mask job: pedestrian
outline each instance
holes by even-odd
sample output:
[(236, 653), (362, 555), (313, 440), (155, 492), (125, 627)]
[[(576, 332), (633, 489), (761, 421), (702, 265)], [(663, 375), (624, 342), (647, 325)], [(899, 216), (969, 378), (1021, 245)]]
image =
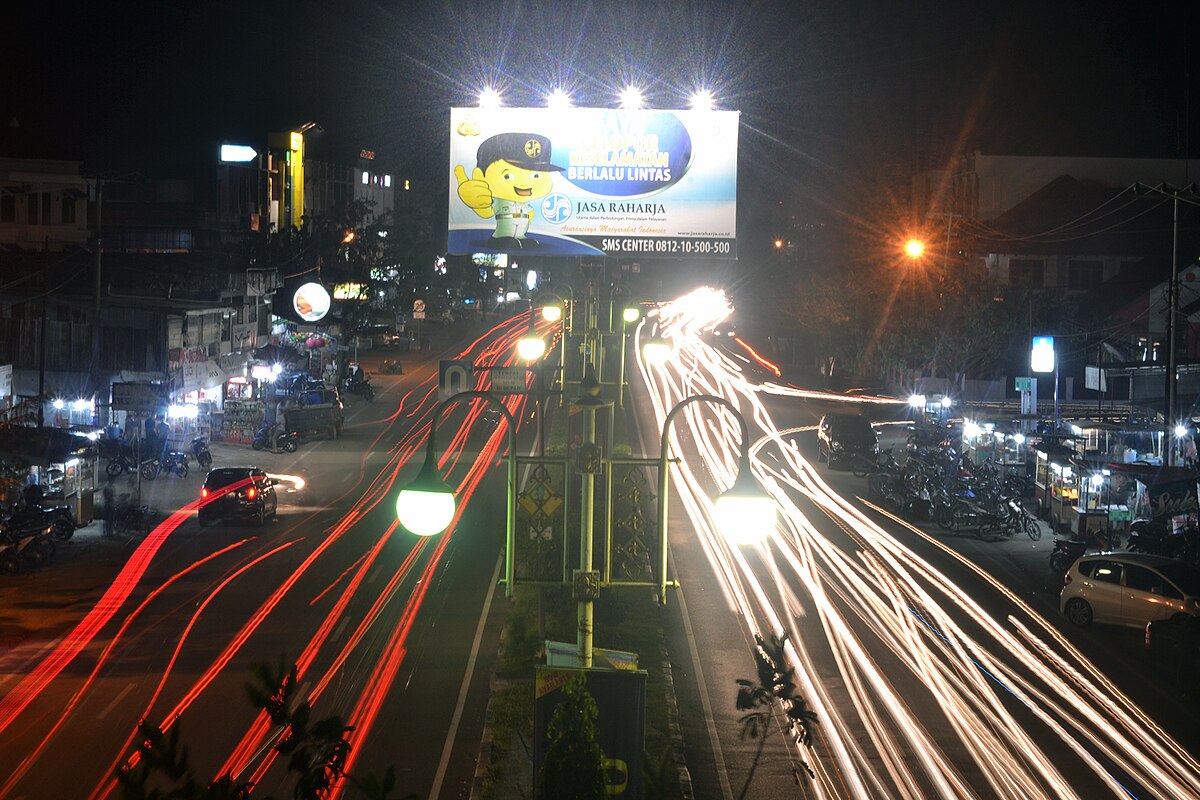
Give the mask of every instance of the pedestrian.
[(111, 483), (105, 485), (102, 492), (104, 502), (102, 511), (103, 533), (104, 537), (110, 537), (114, 535), (115, 513), (115, 494)]
[(1183, 441), (1183, 454), (1185, 465), (1192, 469), (1196, 469), (1198, 458), (1197, 447), (1193, 436), (1189, 434), (1184, 436)]
[(168, 445), (170, 433), (170, 429), (165, 420), (163, 415), (159, 414), (156, 418), (155, 427), (155, 435), (158, 440), (157, 444), (159, 451), (159, 456), (160, 462), (165, 462), (168, 451)]
[(272, 451), (276, 453), (280, 452), (278, 443), (279, 437), (286, 431), (286, 416), (287, 398), (283, 398), (276, 406), (273, 423), (270, 432), (269, 440)]

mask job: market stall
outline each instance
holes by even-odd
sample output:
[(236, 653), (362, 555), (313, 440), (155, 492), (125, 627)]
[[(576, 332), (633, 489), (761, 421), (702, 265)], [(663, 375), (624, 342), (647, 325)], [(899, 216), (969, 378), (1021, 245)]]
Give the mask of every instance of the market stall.
[(0, 488), (6, 501), (28, 485), (36, 485), (41, 488), (43, 505), (47, 507), (69, 506), (79, 526), (88, 525), (95, 518), (94, 499), (97, 453), (94, 441), (81, 433), (56, 428), (15, 426), (0, 429)]

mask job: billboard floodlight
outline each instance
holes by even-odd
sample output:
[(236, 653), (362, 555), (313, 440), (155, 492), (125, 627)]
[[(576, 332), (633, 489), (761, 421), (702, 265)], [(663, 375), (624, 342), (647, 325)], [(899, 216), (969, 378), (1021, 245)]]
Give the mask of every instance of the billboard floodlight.
[(621, 90), (619, 95), (621, 108), (628, 110), (636, 110), (642, 108), (643, 102), (643, 98), (641, 90), (634, 86), (629, 86)]
[(500, 92), (492, 87), (488, 86), (481, 90), (479, 94), (479, 108), (490, 109), (499, 108), (502, 104), (502, 98)]
[(706, 89), (701, 89), (696, 91), (691, 95), (690, 102), (691, 108), (695, 110), (707, 111), (715, 109), (715, 99), (712, 92)]
[(566, 91), (560, 88), (556, 88), (546, 96), (546, 104), (548, 108), (559, 110), (571, 108), (572, 104), (571, 97)]

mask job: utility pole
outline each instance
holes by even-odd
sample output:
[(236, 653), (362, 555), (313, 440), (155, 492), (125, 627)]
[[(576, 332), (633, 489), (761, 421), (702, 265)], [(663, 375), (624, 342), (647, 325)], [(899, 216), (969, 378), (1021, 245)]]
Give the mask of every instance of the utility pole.
[(44, 243), (43, 256), (41, 311), (41, 316), (39, 328), (39, 374), (37, 422), (39, 428), (44, 426), (45, 388), (46, 356), (46, 346), (48, 321), (47, 306), (49, 265), (48, 240)]
[(99, 381), (100, 371), (101, 336), (101, 323), (100, 319), (101, 309), (102, 265), (102, 198), (104, 182), (103, 178), (98, 178), (96, 184), (96, 232), (94, 256), (94, 308), (92, 338), (91, 375), (93, 383), (93, 398), (94, 408), (99, 409), (102, 386)]
[[(1179, 194), (1175, 191), (1173, 201), (1173, 243), (1171, 265), (1171, 277), (1168, 289), (1168, 307), (1167, 342), (1168, 358), (1166, 380), (1166, 414), (1163, 422), (1169, 431), (1174, 427), (1177, 382), (1176, 345), (1176, 335), (1178, 296), (1178, 242), (1179, 220)], [(1164, 447), (1164, 462), (1167, 467), (1174, 464), (1175, 446)], [(1174, 441), (1168, 436), (1166, 441)]]

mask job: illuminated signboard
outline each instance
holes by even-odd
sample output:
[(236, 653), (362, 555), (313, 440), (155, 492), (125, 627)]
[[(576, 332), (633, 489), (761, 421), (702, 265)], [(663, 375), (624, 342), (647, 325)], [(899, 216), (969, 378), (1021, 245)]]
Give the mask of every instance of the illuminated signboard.
[(449, 252), (467, 255), (480, 252), (575, 255), (648, 255), (683, 258), (736, 258), (737, 111), (641, 110), (513, 108), (451, 108), (448, 241)]
[(369, 293), (366, 285), (359, 283), (339, 283), (334, 285), (332, 298), (335, 300), (365, 300), (369, 299)]
[(293, 309), (300, 318), (308, 322), (315, 322), (323, 319), (329, 310), (331, 299), (329, 293), (322, 285), (312, 282), (301, 285), (295, 292), (292, 299)]
[(1055, 371), (1055, 362), (1054, 339), (1048, 336), (1033, 337), (1031, 353), (1031, 371), (1038, 373), (1049, 373)]

